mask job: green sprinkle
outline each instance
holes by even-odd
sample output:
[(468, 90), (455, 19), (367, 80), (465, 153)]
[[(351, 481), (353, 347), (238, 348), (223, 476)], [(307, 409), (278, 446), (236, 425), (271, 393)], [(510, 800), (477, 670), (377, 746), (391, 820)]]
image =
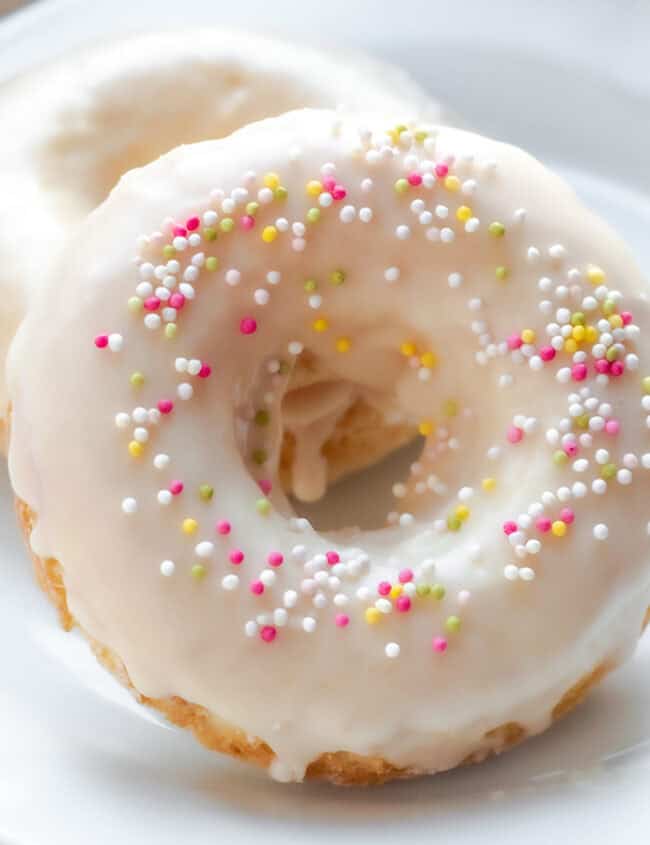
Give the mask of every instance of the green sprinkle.
[(214, 489), (211, 485), (205, 484), (199, 485), (199, 497), (204, 501), (210, 501), (212, 498), (214, 493)]
[(207, 573), (207, 571), (204, 565), (197, 563), (192, 566), (191, 571), (191, 575), (193, 579), (199, 581), (203, 579)]
[(438, 600), (442, 600), (445, 596), (446, 592), (445, 588), (439, 584), (434, 584), (431, 590), (432, 595)]
[(306, 216), (309, 223), (315, 223), (319, 221), (321, 214), (320, 209), (316, 207), (311, 207), (307, 212)]
[(256, 412), (254, 419), (255, 424), (259, 426), (267, 426), (270, 420), (270, 416), (269, 412), (265, 409), (261, 409)]
[(589, 424), (589, 419), (590, 419), (588, 414), (583, 414), (575, 418), (575, 422), (577, 427), (581, 429), (587, 429)]
[(274, 190), (274, 195), (275, 199), (279, 200), (283, 200), (287, 198), (288, 194), (288, 189), (283, 186), (279, 186)]
[(218, 236), (217, 230), (211, 227), (207, 227), (203, 229), (203, 236), (205, 240), (211, 242), (216, 240)]
[(245, 209), (247, 215), (251, 216), (255, 216), (260, 207), (258, 202), (252, 201), (247, 203)]
[(443, 404), (442, 410), (444, 415), (448, 417), (454, 417), (458, 415), (459, 410), (459, 406), (457, 401), (453, 399), (447, 399)]
[(232, 218), (226, 217), (221, 220), (219, 225), (222, 232), (227, 233), (231, 232), (234, 227), (234, 222)]
[(647, 376), (642, 379), (642, 388), (645, 394), (650, 394), (650, 376)]
[(497, 266), (495, 272), (496, 277), (499, 281), (503, 281), (507, 279), (509, 275), (509, 269), (505, 266)]
[(602, 306), (603, 313), (608, 316), (610, 316), (616, 312), (616, 302), (610, 299), (606, 299)]
[(553, 461), (556, 466), (562, 466), (566, 464), (568, 460), (568, 456), (565, 452), (561, 450), (556, 450), (553, 455)]
[(417, 143), (423, 143), (426, 138), (428, 137), (429, 133), (424, 130), (418, 130), (414, 133), (414, 137)]
[(262, 449), (257, 449), (252, 451), (252, 460), (258, 465), (263, 465), (267, 460), (268, 456), (266, 450)]
[(176, 256), (176, 248), (172, 245), (168, 244), (163, 247), (162, 253), (165, 258), (170, 259)]
[(580, 325), (581, 326), (585, 326), (585, 317), (584, 313), (580, 312), (574, 312), (571, 316), (571, 325), (576, 326)]
[(165, 327), (165, 337), (168, 339), (172, 339), (176, 337), (177, 333), (177, 325), (174, 323), (168, 323)]
[(431, 593), (431, 586), (427, 584), (421, 584), (416, 587), (416, 594), (421, 598), (428, 597)]
[(452, 615), (447, 618), (445, 622), (445, 628), (447, 632), (452, 633), (457, 633), (460, 629), (461, 625), (461, 621), (459, 617)]
[(492, 237), (499, 238), (504, 236), (506, 230), (504, 225), (497, 221), (495, 221), (489, 224), (488, 231)]
[(307, 279), (304, 283), (303, 287), (304, 287), (305, 292), (311, 293), (317, 290), (318, 286), (316, 280), (312, 279)]
[(131, 313), (137, 313), (141, 311), (143, 303), (140, 297), (135, 296), (128, 299), (127, 306)]
[(346, 275), (343, 270), (337, 269), (331, 273), (330, 277), (330, 281), (332, 285), (336, 286), (340, 286), (344, 283), (346, 279)]
[(269, 514), (271, 510), (271, 505), (270, 501), (266, 498), (261, 498), (256, 501), (255, 506), (258, 514), (265, 516)]
[(616, 346), (612, 346), (607, 349), (606, 356), (607, 361), (612, 362), (618, 359), (619, 351)]
[(137, 371), (132, 373), (130, 377), (130, 384), (134, 387), (140, 387), (144, 384), (145, 380), (144, 376), (141, 372)]
[(409, 184), (406, 178), (399, 178), (394, 184), (394, 188), (396, 192), (400, 194), (405, 193), (409, 188)]
[(205, 266), (208, 271), (213, 271), (217, 270), (219, 266), (219, 261), (217, 257), (211, 256), (206, 259)]
[(457, 516), (453, 515), (449, 515), (447, 519), (447, 526), (450, 531), (459, 531), (462, 526), (462, 522)]
[(611, 463), (607, 463), (602, 467), (601, 472), (601, 478), (608, 480), (614, 477), (617, 472), (617, 468), (615, 464)]

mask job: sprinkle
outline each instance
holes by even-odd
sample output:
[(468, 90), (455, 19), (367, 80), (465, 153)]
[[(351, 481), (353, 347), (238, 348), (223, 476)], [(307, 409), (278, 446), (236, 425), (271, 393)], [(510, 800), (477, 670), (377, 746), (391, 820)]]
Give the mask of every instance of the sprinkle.
[(393, 642), (389, 642), (385, 647), (385, 654), (387, 658), (391, 659), (395, 659), (399, 657), (401, 650), (399, 644)]
[(433, 638), (432, 645), (434, 651), (438, 653), (443, 653), (447, 650), (448, 644), (447, 639), (443, 637), (437, 636)]
[(182, 529), (183, 533), (187, 534), (191, 534), (195, 533), (198, 527), (198, 523), (195, 519), (189, 518), (185, 518), (182, 523)]
[(191, 569), (191, 577), (195, 580), (199, 581), (203, 579), (207, 573), (205, 566), (201, 564), (194, 564)]
[(136, 499), (132, 497), (128, 497), (123, 499), (121, 506), (122, 510), (125, 514), (130, 515), (136, 513), (138, 509), (138, 507)]
[(257, 322), (254, 318), (250, 317), (244, 317), (240, 322), (240, 333), (244, 335), (251, 335), (255, 333), (257, 329)]
[(400, 277), (400, 271), (398, 267), (392, 266), (387, 268), (384, 272), (384, 277), (387, 282), (392, 283), (397, 281)]
[(275, 626), (271, 625), (266, 625), (261, 628), (260, 632), (260, 636), (263, 641), (267, 643), (273, 642), (276, 638), (277, 634), (277, 630)]
[(172, 576), (175, 571), (175, 563), (171, 560), (163, 560), (160, 565), (160, 571), (163, 576), (168, 577)]
[(608, 538), (609, 534), (608, 526), (602, 523), (594, 525), (593, 531), (593, 535), (596, 540), (603, 541)]

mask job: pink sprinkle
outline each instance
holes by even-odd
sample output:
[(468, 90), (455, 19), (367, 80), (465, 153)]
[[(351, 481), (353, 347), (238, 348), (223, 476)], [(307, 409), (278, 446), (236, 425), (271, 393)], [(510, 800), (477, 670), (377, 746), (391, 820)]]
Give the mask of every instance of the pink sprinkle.
[(174, 308), (179, 310), (183, 308), (186, 300), (184, 295), (179, 292), (175, 292), (170, 296), (169, 301), (169, 305)]
[(556, 354), (556, 350), (552, 346), (548, 345), (540, 348), (539, 354), (543, 361), (547, 362), (553, 360)]
[(378, 593), (383, 596), (385, 596), (389, 594), (391, 590), (391, 585), (388, 581), (383, 581), (378, 584)]
[(240, 565), (244, 560), (244, 554), (240, 549), (235, 549), (230, 552), (229, 557), (230, 562), (235, 565)]
[(403, 584), (409, 582), (413, 580), (414, 575), (413, 571), (409, 568), (405, 568), (400, 571), (398, 576), (399, 582)]
[(408, 183), (412, 186), (416, 187), (421, 185), (423, 180), (422, 179), (422, 175), (415, 171), (408, 174), (407, 179)]
[(144, 306), (145, 310), (150, 311), (155, 311), (159, 309), (161, 301), (158, 297), (153, 296), (148, 298), (144, 302)]
[(331, 192), (331, 194), (334, 200), (337, 201), (343, 200), (346, 197), (347, 193), (346, 189), (340, 185), (336, 185)]
[(329, 176), (330, 177), (325, 177), (322, 181), (322, 185), (325, 191), (331, 192), (335, 189), (336, 185), (336, 181), (333, 177)]
[(617, 360), (612, 362), (610, 366), (610, 372), (612, 376), (617, 377), (621, 376), (624, 371), (624, 362)]
[(255, 218), (250, 215), (243, 215), (240, 219), (240, 225), (242, 229), (246, 231), (250, 231), (255, 225)]
[(515, 350), (520, 348), (523, 344), (520, 334), (511, 334), (507, 339), (507, 345), (510, 350)]
[(610, 370), (609, 363), (604, 357), (595, 361), (595, 368), (598, 373), (603, 374), (607, 374)]
[(200, 223), (200, 219), (195, 216), (188, 219), (185, 224), (188, 231), (194, 231), (199, 228)]
[(564, 446), (564, 451), (567, 456), (572, 457), (576, 456), (578, 452), (578, 444), (574, 441), (568, 441)]
[(244, 317), (240, 322), (240, 332), (245, 335), (251, 335), (255, 333), (257, 329), (257, 322), (254, 318), (250, 317)]
[[(226, 520), (222, 520), (217, 523), (216, 528), (217, 533), (221, 535), (228, 535), (231, 531), (231, 523)], [(243, 553), (239, 552), (237, 553), (241, 555)], [(241, 563), (241, 560), (237, 561)], [(243, 554), (242, 557), (243, 560)]]
[(277, 635), (277, 629), (273, 626), (267, 625), (263, 626), (260, 632), (260, 636), (263, 641), (269, 643), (274, 641)]
[(507, 431), (507, 440), (512, 444), (516, 444), (520, 442), (523, 438), (524, 433), (522, 429), (514, 425), (510, 425)]
[(552, 524), (551, 519), (546, 517), (540, 517), (536, 522), (536, 526), (539, 531), (543, 533), (550, 531)]
[(345, 627), (348, 625), (350, 620), (347, 614), (342, 613), (336, 615), (335, 620), (335, 624), (339, 627)]
[(583, 363), (577, 363), (572, 366), (571, 371), (571, 375), (574, 381), (581, 381), (585, 379), (587, 375), (587, 366)]
[(440, 179), (444, 178), (448, 175), (449, 171), (449, 166), (443, 163), (440, 163), (435, 166), (435, 172), (436, 176)]
[(108, 335), (102, 334), (104, 335), (99, 335), (95, 337), (94, 342), (95, 346), (100, 349), (106, 348), (108, 345)]
[(268, 564), (274, 567), (280, 567), (284, 561), (282, 553), (276, 551), (269, 553), (267, 558)]
[(261, 479), (257, 482), (259, 488), (264, 495), (268, 495), (271, 491), (272, 487), (272, 482), (269, 480)]
[(174, 495), (179, 495), (183, 491), (184, 487), (183, 482), (175, 480), (170, 483), (169, 487), (169, 491)]
[(506, 521), (503, 525), (503, 530), (506, 535), (509, 535), (517, 531), (517, 524), (513, 521)]
[(330, 565), (334, 565), (340, 562), (340, 555), (335, 551), (331, 550), (326, 553), (327, 563)]
[(408, 612), (411, 608), (411, 600), (409, 596), (402, 595), (397, 598), (395, 605), (399, 612)]
[(179, 225), (175, 225), (173, 228), (173, 235), (179, 237), (185, 237), (187, 234), (187, 229), (184, 227)]
[(159, 411), (163, 414), (169, 414), (173, 409), (174, 405), (172, 401), (168, 399), (160, 399), (157, 405)]
[(610, 435), (615, 436), (619, 433), (620, 429), (620, 422), (616, 419), (611, 419), (606, 421), (605, 425), (605, 429), (606, 433)]
[(439, 653), (443, 653), (447, 650), (448, 643), (446, 638), (437, 636), (433, 638), (433, 643), (432, 643), (434, 651)]
[(264, 585), (261, 580), (256, 580), (251, 582), (250, 586), (250, 590), (252, 594), (256, 595), (260, 595), (264, 593)]
[(563, 508), (560, 513), (560, 517), (561, 521), (568, 525), (572, 524), (575, 519), (575, 515), (572, 509), (568, 508)]
[(632, 321), (632, 317), (633, 317), (632, 313), (628, 311), (625, 311), (620, 313), (623, 323), (624, 327), (625, 326), (629, 325)]

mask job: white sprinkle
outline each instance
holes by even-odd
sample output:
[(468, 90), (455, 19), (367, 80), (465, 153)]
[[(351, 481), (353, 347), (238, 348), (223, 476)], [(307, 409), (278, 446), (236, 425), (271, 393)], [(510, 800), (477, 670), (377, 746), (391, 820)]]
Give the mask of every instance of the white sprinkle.
[(123, 499), (121, 506), (124, 513), (129, 515), (133, 514), (137, 511), (138, 507), (136, 499), (132, 497), (127, 497)]
[(396, 659), (400, 654), (400, 645), (394, 642), (389, 642), (385, 647), (385, 653), (387, 658), (392, 659)]
[(143, 322), (146, 328), (150, 330), (155, 330), (160, 327), (162, 321), (160, 315), (153, 313), (148, 313), (144, 318)]
[(541, 544), (539, 540), (535, 539), (531, 539), (526, 542), (525, 547), (528, 554), (534, 555), (539, 553), (541, 549)]
[(232, 591), (238, 588), (239, 584), (239, 577), (234, 574), (229, 574), (224, 576), (221, 582), (223, 589), (227, 591)]
[(123, 338), (121, 334), (116, 333), (108, 334), (108, 346), (110, 350), (115, 352), (120, 351), (123, 347)]
[(276, 285), (280, 283), (281, 279), (281, 273), (278, 271), (269, 271), (266, 276), (267, 282), (272, 285)]
[(241, 273), (237, 269), (231, 268), (226, 271), (224, 278), (226, 283), (230, 286), (235, 286), (239, 284), (241, 280)]
[(254, 637), (258, 634), (259, 627), (256, 621), (250, 619), (244, 626), (245, 635), (250, 638)]
[(441, 241), (445, 243), (449, 243), (453, 242), (455, 238), (455, 234), (453, 230), (448, 227), (443, 227), (440, 232), (440, 237)]
[(453, 272), (448, 277), (448, 281), (449, 287), (453, 289), (457, 289), (463, 282), (463, 276), (457, 272)]
[(202, 362), (198, 359), (189, 359), (188, 366), (187, 370), (189, 374), (194, 376), (198, 374), (202, 367)]
[(354, 221), (356, 217), (356, 208), (352, 205), (345, 205), (341, 210), (339, 214), (339, 219), (344, 223), (350, 223)]
[(364, 223), (369, 223), (373, 218), (373, 212), (371, 208), (367, 207), (362, 207), (359, 212), (359, 219)]
[(294, 590), (287, 590), (283, 596), (283, 602), (285, 607), (289, 608), (293, 608), (297, 604), (298, 598), (298, 593)]
[(617, 473), (617, 481), (622, 485), (626, 486), (632, 483), (632, 473), (627, 469), (620, 469)]
[(173, 498), (172, 493), (168, 490), (160, 490), (157, 495), (157, 500), (159, 504), (165, 506), (170, 504)]
[(270, 299), (270, 293), (265, 289), (259, 288), (255, 290), (253, 297), (256, 304), (263, 306), (267, 304)]
[(524, 581), (531, 581), (535, 579), (535, 573), (533, 569), (529, 567), (523, 567), (519, 569), (518, 574), (519, 578)]
[(503, 572), (504, 576), (507, 580), (514, 581), (518, 579), (519, 575), (519, 569), (516, 565), (512, 564), (507, 564), (504, 568)]
[(595, 479), (592, 483), (592, 491), (597, 495), (604, 495), (607, 490), (607, 482), (603, 479)]
[(153, 460), (153, 464), (156, 469), (161, 470), (165, 469), (170, 463), (170, 459), (168, 455), (164, 453), (159, 453), (154, 456)]
[(131, 421), (130, 415), (124, 412), (118, 412), (115, 417), (115, 422), (116, 426), (120, 429), (124, 429), (128, 427)]
[(211, 556), (214, 551), (214, 544), (209, 541), (202, 541), (195, 546), (195, 553), (198, 557), (203, 558), (207, 558)]
[(302, 343), (298, 341), (293, 341), (288, 344), (288, 351), (291, 355), (296, 356), (300, 355), (302, 352), (304, 347)]
[(402, 224), (396, 227), (395, 232), (396, 237), (401, 240), (405, 240), (409, 238), (411, 234), (410, 226)]
[(177, 393), (180, 399), (185, 400), (189, 400), (193, 395), (193, 389), (192, 385), (186, 382), (178, 384)]
[(303, 630), (307, 633), (311, 633), (315, 630), (317, 625), (316, 620), (312, 617), (307, 616), (303, 618), (302, 622), (302, 626)]
[(163, 576), (168, 577), (173, 576), (175, 569), (175, 564), (172, 560), (168, 560), (168, 559), (161, 562), (160, 567), (160, 571)]

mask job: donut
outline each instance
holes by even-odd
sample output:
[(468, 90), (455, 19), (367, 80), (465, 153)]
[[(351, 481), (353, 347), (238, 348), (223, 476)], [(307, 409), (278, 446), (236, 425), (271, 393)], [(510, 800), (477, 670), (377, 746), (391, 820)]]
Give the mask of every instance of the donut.
[[(68, 626), (79, 625), (100, 657), (142, 700), (193, 732), (206, 746), (258, 763), (283, 782), (318, 777), (338, 783), (371, 783), (435, 772), (483, 759), (547, 728), (635, 649), (649, 602), (650, 398), (647, 285), (621, 239), (584, 207), (564, 182), (523, 151), (473, 134), (391, 114), (342, 115), (308, 108), (252, 124), (225, 139), (180, 148), (123, 177), (109, 197), (78, 227), (18, 331), (7, 363), (12, 410), (9, 464), (20, 516), (41, 580)], [(292, 368), (306, 355), (329, 373), (315, 427), (328, 426), (337, 395), (352, 385), (386, 416), (399, 412), (425, 438), (421, 457), (393, 487), (395, 505), (382, 528), (322, 533), (293, 511), (278, 478), (285, 398)]]
[[(180, 144), (221, 137), (254, 120), (302, 106), (399, 109), (408, 104), (412, 111), (437, 122), (441, 109), (401, 70), (360, 56), (331, 57), (315, 49), (219, 28), (156, 33), (100, 43), (42, 66), (5, 85), (0, 97), (0, 112), (7, 115), (12, 129), (0, 139), (4, 187), (0, 199), (0, 361), (4, 362), (8, 345), (28, 306), (31, 293), (38, 294), (45, 271), (80, 221), (105, 198), (124, 171), (147, 163)], [(414, 434), (402, 426), (385, 427), (359, 399), (341, 415), (342, 423), (331, 433), (326, 464), (330, 480), (358, 466), (351, 458), (362, 453), (359, 437), (363, 434), (368, 461), (382, 456), (379, 444), (399, 445)], [(283, 476), (291, 484), (295, 437), (288, 434), (283, 461)], [(0, 378), (0, 423), (4, 430), (7, 400), (3, 369)], [(303, 367), (294, 380), (296, 389), (310, 385), (309, 368)], [(41, 233), (35, 244), (32, 225)], [(349, 440), (354, 448), (344, 448)]]

